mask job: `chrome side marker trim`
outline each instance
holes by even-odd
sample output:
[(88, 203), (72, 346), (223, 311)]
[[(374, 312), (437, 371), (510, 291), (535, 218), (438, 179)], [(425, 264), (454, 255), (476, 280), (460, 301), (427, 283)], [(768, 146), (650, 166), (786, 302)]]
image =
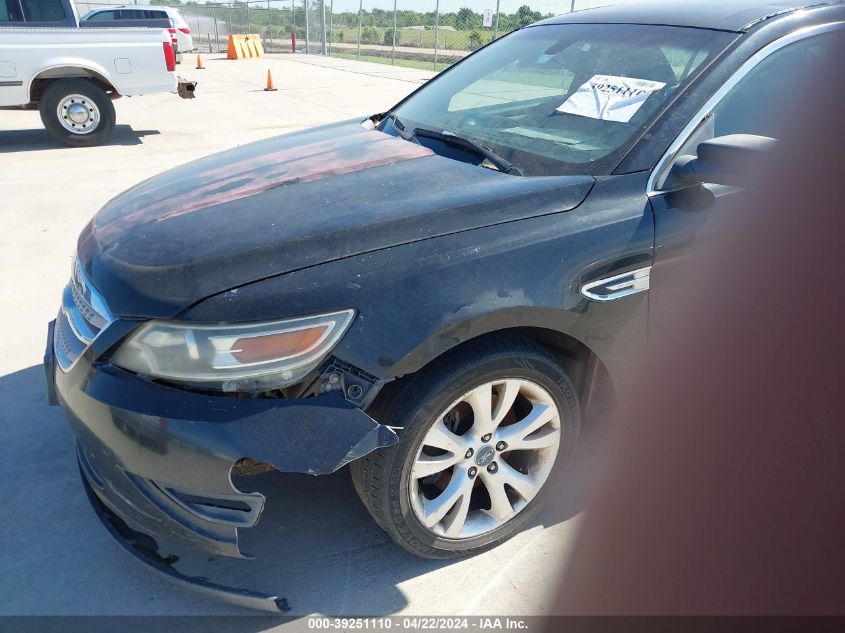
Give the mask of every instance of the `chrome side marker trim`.
[(648, 290), (650, 282), (650, 274), (651, 266), (609, 277), (597, 280), (584, 285), (581, 289), (581, 294), (588, 299), (605, 302)]

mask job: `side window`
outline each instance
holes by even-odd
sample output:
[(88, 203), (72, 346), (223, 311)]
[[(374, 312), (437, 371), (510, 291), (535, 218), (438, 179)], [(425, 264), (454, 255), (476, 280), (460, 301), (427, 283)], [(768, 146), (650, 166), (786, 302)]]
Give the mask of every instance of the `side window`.
[(130, 20), (142, 18), (140, 11), (130, 10), (122, 10), (106, 11), (102, 12), (108, 16), (103, 18), (105, 20)]
[(25, 20), (28, 22), (57, 22), (64, 21), (67, 17), (61, 0), (21, 0)]
[(785, 108), (801, 96), (803, 80), (817, 71), (826, 49), (833, 41), (833, 34), (824, 34), (793, 43), (774, 53), (752, 70), (719, 104), (714, 110), (713, 123), (715, 137), (741, 133), (767, 136), (775, 138), (779, 136), (779, 120)]
[(86, 21), (109, 21), (115, 18), (115, 11), (101, 11), (90, 16)]
[[(736, 134), (747, 134), (778, 138), (784, 113), (788, 107), (799, 99), (812, 97), (803, 93), (803, 80), (817, 71), (820, 61), (835, 39), (841, 36), (841, 32), (817, 35), (794, 42), (774, 52), (758, 64), (726, 94), (678, 151), (676, 160), (696, 155), (698, 144), (712, 138)], [(675, 185), (666, 178), (671, 168), (671, 163), (657, 181), (657, 189), (671, 189)]]
[(0, 0), (0, 23), (7, 22), (20, 22), (23, 20), (18, 0)]

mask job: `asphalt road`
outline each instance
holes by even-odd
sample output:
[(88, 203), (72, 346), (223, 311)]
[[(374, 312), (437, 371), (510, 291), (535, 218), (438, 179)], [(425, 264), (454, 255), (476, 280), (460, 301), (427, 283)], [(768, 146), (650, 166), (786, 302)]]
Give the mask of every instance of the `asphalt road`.
[[(203, 72), (185, 62), (179, 72), (200, 82), (195, 101), (182, 101), (173, 95), (154, 95), (117, 101), (118, 125), (110, 144), (95, 148), (59, 148), (48, 138), (35, 112), (0, 112), (0, 316), (0, 512), (4, 532), (0, 547), (0, 614), (239, 614), (245, 610), (205, 599), (157, 578), (125, 553), (99, 524), (85, 497), (76, 467), (71, 436), (60, 409), (47, 407), (41, 363), (48, 320), (54, 318), (80, 230), (105, 201), (131, 185), (175, 165), (229, 147), (308, 126), (382, 111), (427, 79), (432, 73), (404, 68), (301, 56), (267, 60), (231, 62), (207, 57)], [(259, 527), (242, 533), (243, 548), (257, 555), (257, 561), (205, 560), (179, 562), (183, 569), (219, 581), (277, 593), (287, 598), (295, 614), (539, 614), (552, 592), (576, 523), (565, 510), (541, 518), (536, 525), (492, 552), (456, 562), (421, 561), (397, 548), (372, 522), (355, 497), (347, 469), (325, 478), (270, 473), (249, 482), (269, 497)], [(263, 92), (266, 69), (271, 68), (279, 92)]]

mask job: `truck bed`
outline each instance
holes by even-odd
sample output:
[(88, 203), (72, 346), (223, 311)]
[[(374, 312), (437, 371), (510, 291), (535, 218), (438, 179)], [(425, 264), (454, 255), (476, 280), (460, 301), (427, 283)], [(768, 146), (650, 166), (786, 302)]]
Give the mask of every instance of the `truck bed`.
[(132, 96), (160, 92), (174, 92), (177, 88), (176, 73), (167, 70), (163, 45), (171, 46), (170, 34), (160, 28), (95, 27), (44, 27), (0, 26), (0, 106), (24, 106), (32, 101), (30, 87), (34, 80), (76, 76), (90, 77), (111, 88), (115, 96)]

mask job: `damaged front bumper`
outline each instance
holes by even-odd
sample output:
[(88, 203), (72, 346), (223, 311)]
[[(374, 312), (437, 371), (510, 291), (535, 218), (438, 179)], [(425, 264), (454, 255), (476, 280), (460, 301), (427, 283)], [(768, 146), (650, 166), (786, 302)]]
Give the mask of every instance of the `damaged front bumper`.
[(176, 555), (185, 548), (233, 557), (252, 558), (238, 548), (238, 530), (256, 525), (266, 500), (257, 492), (243, 493), (232, 484), (231, 476), (234, 465), (244, 459), (266, 463), (283, 472), (327, 474), (376, 449), (394, 444), (399, 440), (391, 429), (378, 423), (336, 391), (306, 399), (259, 399), (204, 395), (158, 384), (84, 355), (66, 372), (56, 366), (53, 354), (53, 327), (52, 322), (44, 361), (51, 404), (61, 404), (76, 437), (79, 466), (97, 512), (113, 534), (172, 579), (190, 583), (234, 602), (260, 608), (278, 606), (276, 597), (230, 589), (181, 575), (170, 566)]

